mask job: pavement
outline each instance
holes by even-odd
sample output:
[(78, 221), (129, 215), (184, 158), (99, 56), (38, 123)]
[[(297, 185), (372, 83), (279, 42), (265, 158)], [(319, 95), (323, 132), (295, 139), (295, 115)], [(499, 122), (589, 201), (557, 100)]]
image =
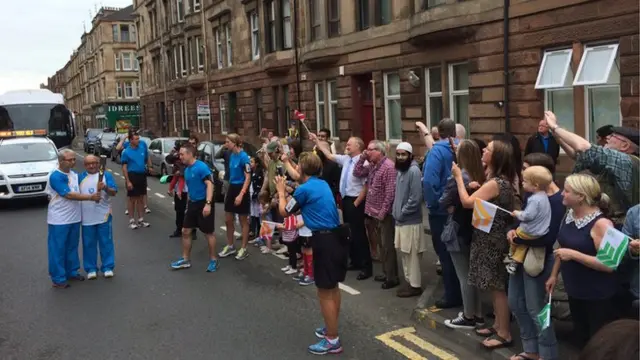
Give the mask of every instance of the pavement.
[[(180, 254), (179, 239), (167, 238), (174, 228), (173, 202), (166, 194), (166, 185), (161, 185), (157, 178), (149, 177), (149, 205), (153, 212), (144, 218), (152, 224), (150, 228), (129, 231), (124, 213), (125, 199), (121, 193), (113, 201), (114, 214), (113, 231), (116, 247), (116, 277), (108, 280), (101, 277), (94, 281), (74, 282), (71, 288), (63, 290), (53, 289), (47, 274), (46, 225), (46, 203), (39, 201), (0, 204), (0, 270), (4, 278), (0, 299), (0, 360), (109, 359), (271, 359), (288, 360), (313, 358), (305, 348), (316, 340), (312, 329), (322, 324), (314, 287), (301, 287), (279, 271), (287, 262), (275, 256), (261, 254), (253, 248), (247, 260), (222, 259), (218, 273), (206, 273), (207, 257), (206, 243), (200, 234), (193, 247), (193, 266), (190, 270), (171, 271), (168, 264)], [(416, 299), (398, 299), (394, 290), (383, 291), (374, 280), (357, 281), (352, 271), (342, 286), (341, 335), (344, 351), (340, 358), (393, 360), (410, 359), (480, 359), (492, 357), (451, 339), (451, 333), (418, 325), (411, 316), (416, 305)], [(431, 272), (435, 258), (429, 254), (425, 258), (425, 288), (435, 288), (440, 279)], [(224, 239), (222, 205), (216, 204), (218, 251), (223, 247)], [(114, 175), (120, 188), (124, 188), (120, 166), (110, 162), (108, 166)]]

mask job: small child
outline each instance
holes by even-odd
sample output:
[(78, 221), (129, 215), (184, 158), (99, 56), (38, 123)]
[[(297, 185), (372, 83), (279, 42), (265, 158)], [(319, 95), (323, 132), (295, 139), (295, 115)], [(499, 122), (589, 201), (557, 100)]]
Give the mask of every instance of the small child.
[(250, 210), (250, 238), (257, 237), (260, 233), (261, 215), (262, 211), (260, 202), (258, 198), (262, 188), (264, 177), (264, 172), (258, 160), (254, 157), (250, 158), (251, 178), (251, 182), (249, 187), (251, 203)]
[(286, 217), (283, 223), (278, 225), (277, 229), (281, 230), (281, 238), (287, 249), (289, 262), (287, 267), (281, 269), (285, 274), (290, 275), (297, 273), (297, 256), (300, 251), (298, 244), (298, 230), (304, 225), (301, 217), (299, 217), (293, 214), (287, 217)]
[(173, 177), (169, 185), (168, 194), (173, 197), (177, 184), (177, 190), (176, 194), (178, 199), (182, 199), (182, 195), (185, 187), (184, 171), (185, 167), (180, 158), (178, 153), (181, 146), (182, 146), (181, 142), (177, 141), (174, 148), (169, 155), (173, 161), (172, 162), (172, 173)]
[[(552, 175), (549, 170), (541, 166), (532, 166), (523, 171), (523, 190), (532, 194), (527, 198), (526, 206), (523, 211), (513, 211), (511, 215), (515, 217), (521, 222), (516, 230), (516, 236), (523, 240), (534, 240), (542, 237), (548, 233), (551, 219), (551, 210), (550, 205), (546, 191), (553, 180)], [(528, 246), (524, 245), (513, 244), (510, 248), (509, 256), (505, 260), (507, 272), (514, 275), (518, 265), (523, 263), (527, 254)]]
[[(304, 286), (312, 285), (316, 282), (314, 281), (313, 262), (313, 254), (311, 246), (311, 241), (312, 233), (310, 229), (305, 226), (301, 226), (299, 230), (298, 242), (302, 252), (303, 266), (302, 272), (297, 275), (294, 279), (298, 281), (299, 285)], [(299, 216), (299, 223), (302, 223), (304, 225), (301, 215), (297, 215)]]
[(271, 239), (265, 239), (260, 236), (260, 230), (262, 221), (270, 221), (271, 219), (269, 212), (270, 212), (271, 207), (270, 205), (271, 199), (268, 193), (261, 192), (258, 196), (258, 200), (260, 205), (260, 217), (258, 221), (259, 224), (255, 239), (250, 241), (254, 246), (261, 248), (267, 245), (270, 250), (271, 248)]

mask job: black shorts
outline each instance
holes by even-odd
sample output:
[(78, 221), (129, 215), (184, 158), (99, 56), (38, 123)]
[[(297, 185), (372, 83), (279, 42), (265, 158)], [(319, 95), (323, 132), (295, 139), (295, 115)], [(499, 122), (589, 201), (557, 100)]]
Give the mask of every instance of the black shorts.
[(298, 238), (298, 242), (301, 248), (311, 248), (311, 237), (299, 236)]
[(200, 201), (194, 201), (196, 202), (189, 201), (185, 213), (183, 228), (192, 229), (196, 228), (205, 234), (213, 234), (215, 231), (215, 216), (214, 205), (211, 206), (211, 212), (208, 216), (204, 217), (202, 212), (204, 207), (206, 203), (205, 199)]
[(337, 287), (339, 283), (345, 280), (348, 267), (349, 251), (349, 241), (341, 236), (335, 231), (331, 232), (314, 232), (311, 241), (313, 256), (313, 268), (316, 287), (322, 289), (333, 289)]
[(132, 183), (133, 187), (132, 189), (127, 191), (127, 197), (134, 197), (143, 196), (147, 194), (147, 176), (143, 173), (139, 173), (129, 172), (128, 175), (129, 181)]
[(228, 188), (225, 196), (224, 211), (230, 213), (241, 215), (250, 215), (250, 196), (248, 190), (245, 194), (240, 204), (236, 206), (234, 202), (236, 198), (240, 193), (244, 184), (230, 184)]

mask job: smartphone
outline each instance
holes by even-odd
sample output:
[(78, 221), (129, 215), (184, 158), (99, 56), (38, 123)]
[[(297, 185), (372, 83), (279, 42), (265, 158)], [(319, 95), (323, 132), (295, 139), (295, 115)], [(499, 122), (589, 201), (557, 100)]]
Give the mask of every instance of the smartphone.
[(284, 176), (285, 174), (284, 168), (282, 166), (278, 166), (277, 169), (277, 174), (280, 176)]
[(289, 155), (290, 153), (290, 147), (287, 145), (283, 145), (283, 150), (284, 154)]

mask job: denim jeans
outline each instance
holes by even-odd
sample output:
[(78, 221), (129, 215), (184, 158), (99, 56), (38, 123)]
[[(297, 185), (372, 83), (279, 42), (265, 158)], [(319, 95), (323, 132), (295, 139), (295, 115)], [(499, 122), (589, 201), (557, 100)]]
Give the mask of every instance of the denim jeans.
[(556, 336), (552, 325), (540, 333), (537, 316), (548, 301), (548, 295), (545, 289), (545, 282), (550, 276), (554, 261), (553, 253), (546, 256), (543, 273), (536, 277), (532, 277), (526, 274), (521, 263), (519, 264), (516, 273), (510, 276), (509, 281), (509, 288), (508, 295), (509, 305), (517, 320), (519, 327), (524, 352), (537, 354), (545, 360), (554, 360), (558, 359), (558, 352)]
[(442, 215), (438, 214), (437, 215), (429, 214), (428, 218), (430, 226), (433, 247), (440, 261), (442, 269), (442, 276), (445, 293), (444, 298), (448, 304), (455, 306), (462, 304), (462, 298), (459, 281), (450, 254), (441, 240), (441, 236), (448, 217), (446, 214)]

